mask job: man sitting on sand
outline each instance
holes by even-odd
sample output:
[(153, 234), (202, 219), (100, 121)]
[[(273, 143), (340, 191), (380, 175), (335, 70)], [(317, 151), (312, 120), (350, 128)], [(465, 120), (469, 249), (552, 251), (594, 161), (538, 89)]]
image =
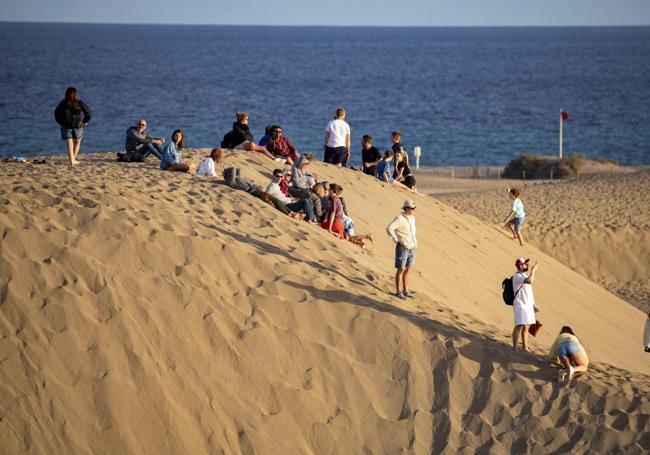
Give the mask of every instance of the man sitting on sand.
[(280, 187), (280, 183), (283, 178), (283, 172), (280, 168), (273, 171), (272, 179), (267, 187), (266, 192), (270, 197), (274, 197), (281, 202), (292, 212), (297, 213), (304, 212), (305, 214), (304, 218), (308, 221), (315, 223), (317, 222), (312, 201), (311, 198), (300, 199), (288, 197), (283, 193)]
[(282, 127), (276, 125), (273, 130), (272, 137), (267, 140), (266, 147), (269, 152), (276, 157), (285, 159), (287, 164), (291, 165), (300, 157), (298, 150), (286, 136), (283, 136), (283, 132)]
[(118, 153), (118, 160), (130, 162), (136, 161), (140, 162), (144, 160), (147, 156), (152, 155), (156, 156), (160, 160), (162, 157), (162, 152), (160, 146), (165, 142), (164, 137), (158, 138), (153, 137), (146, 133), (147, 123), (145, 119), (140, 119), (136, 126), (132, 126), (128, 128), (126, 133), (125, 148), (126, 153), (122, 154)]

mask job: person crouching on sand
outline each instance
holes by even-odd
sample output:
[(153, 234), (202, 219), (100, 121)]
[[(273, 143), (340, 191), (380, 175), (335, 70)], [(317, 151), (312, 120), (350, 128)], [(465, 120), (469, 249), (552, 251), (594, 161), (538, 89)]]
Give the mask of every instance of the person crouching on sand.
[(525, 215), (523, 203), (519, 197), (520, 193), (518, 189), (514, 188), (508, 188), (508, 192), (509, 196), (512, 201), (511, 207), (511, 211), (505, 219), (504, 222), (506, 223), (504, 227), (509, 230), (513, 235), (513, 239), (517, 239), (522, 247), (523, 245), (523, 241), (521, 231), (525, 219)]
[(181, 162), (181, 151), (184, 147), (184, 134), (182, 130), (178, 129), (172, 133), (171, 141), (162, 145), (161, 150), (162, 158), (160, 164), (160, 169), (163, 170), (181, 172), (187, 172), (190, 167), (186, 164)]
[(575, 373), (586, 372), (588, 367), (589, 361), (585, 350), (571, 328), (565, 325), (561, 330), (550, 350), (551, 363), (560, 363), (562, 367), (559, 372), (557, 380), (561, 383), (568, 383), (572, 378)]

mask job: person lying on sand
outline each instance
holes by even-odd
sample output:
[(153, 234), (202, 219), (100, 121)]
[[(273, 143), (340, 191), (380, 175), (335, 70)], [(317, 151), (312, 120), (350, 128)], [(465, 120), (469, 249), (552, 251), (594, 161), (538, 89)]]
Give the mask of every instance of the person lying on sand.
[(520, 193), (518, 189), (514, 188), (507, 188), (509, 196), (512, 201), (510, 212), (504, 221), (506, 223), (504, 227), (512, 233), (514, 239), (518, 240), (521, 246), (523, 246), (523, 239), (521, 233), (522, 227), (525, 219), (525, 215), (523, 203), (519, 197)]
[(162, 158), (160, 164), (160, 169), (168, 171), (185, 172), (189, 171), (189, 165), (181, 162), (181, 152), (184, 147), (184, 134), (182, 130), (178, 129), (173, 132), (171, 138), (173, 139), (168, 143), (166, 143), (161, 146), (161, 150)]
[(563, 367), (559, 370), (558, 381), (561, 383), (569, 383), (575, 373), (582, 373), (587, 371), (589, 360), (585, 351), (579, 340), (569, 326), (563, 326), (560, 333), (551, 347), (549, 355), (552, 363), (561, 365)]

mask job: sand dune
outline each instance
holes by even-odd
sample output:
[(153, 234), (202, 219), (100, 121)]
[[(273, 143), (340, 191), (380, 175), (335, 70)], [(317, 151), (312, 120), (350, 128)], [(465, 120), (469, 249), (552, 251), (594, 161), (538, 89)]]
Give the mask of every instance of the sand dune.
[[(116, 164), (108, 154), (84, 155), (84, 164), (70, 172), (62, 158), (50, 158), (47, 165), (8, 164), (0, 166), (0, 404), (0, 446), (5, 453), (305, 453), (328, 454), (375, 453), (488, 453), (641, 452), (650, 450), (650, 361), (639, 345), (644, 314), (531, 246), (521, 250), (494, 228), (428, 197), (417, 198), (419, 246), (413, 283), (417, 298), (404, 301), (391, 297), (393, 248), (383, 232), (407, 195), (356, 172), (316, 163), (314, 172), (340, 184), (358, 231), (376, 234), (372, 251), (335, 240), (321, 229), (288, 218), (245, 193), (234, 191), (210, 179), (159, 172), (154, 164)], [(535, 289), (545, 327), (532, 346), (535, 354), (513, 353), (508, 343), (513, 314), (500, 300), (500, 279), (512, 273), (514, 257), (529, 253), (542, 263)], [(561, 388), (544, 356), (561, 324), (573, 325), (593, 360), (589, 374)], [(225, 164), (241, 166), (244, 176), (266, 185), (274, 163), (242, 152), (227, 155)], [(191, 151), (186, 155), (196, 164), (205, 151)]]
[[(599, 175), (574, 180), (527, 186), (522, 195), (528, 213), (524, 234), (532, 244), (566, 264), (572, 269), (596, 282), (646, 312), (650, 307), (650, 170), (643, 170), (639, 172), (616, 175)], [(505, 182), (497, 188), (443, 195), (436, 195), (439, 199), (466, 213), (470, 213), (489, 223), (495, 223), (503, 218), (508, 210), (508, 202), (504, 187), (514, 182)], [(435, 186), (444, 186), (440, 179)]]

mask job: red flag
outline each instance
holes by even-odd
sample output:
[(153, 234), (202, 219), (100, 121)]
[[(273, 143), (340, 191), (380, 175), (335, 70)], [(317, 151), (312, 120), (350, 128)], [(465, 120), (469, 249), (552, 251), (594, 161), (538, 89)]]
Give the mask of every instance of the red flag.
[(568, 120), (569, 116), (568, 112), (564, 111), (561, 111), (561, 120), (565, 121)]

